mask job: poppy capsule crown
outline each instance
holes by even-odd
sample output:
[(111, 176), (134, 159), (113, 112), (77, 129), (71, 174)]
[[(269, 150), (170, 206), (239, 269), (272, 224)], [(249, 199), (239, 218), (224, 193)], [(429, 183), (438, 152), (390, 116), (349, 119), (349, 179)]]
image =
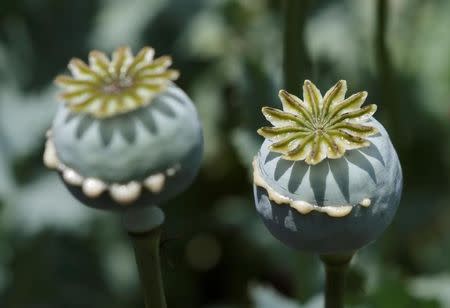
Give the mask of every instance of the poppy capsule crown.
[(149, 47), (145, 47), (134, 57), (129, 47), (121, 47), (112, 53), (112, 61), (103, 53), (99, 51), (92, 51), (89, 55), (89, 66), (80, 59), (75, 58), (70, 61), (68, 67), (73, 76), (60, 75), (54, 80), (63, 90), (60, 97), (73, 112), (81, 112), (88, 113), (97, 118), (104, 118), (131, 111), (151, 103), (153, 97), (166, 89), (170, 81), (176, 80), (179, 75), (178, 71), (168, 68), (172, 63), (171, 57), (165, 56), (154, 59), (154, 50)]
[(362, 107), (368, 92), (360, 92), (345, 98), (346, 82), (342, 80), (336, 83), (323, 97), (315, 85), (307, 79), (303, 87), (303, 100), (283, 90), (279, 92), (283, 110), (264, 107), (263, 114), (273, 126), (260, 128), (257, 132), (266, 138), (253, 162), (254, 176), (254, 187), (256, 207), (265, 224), (273, 235), (288, 245), (297, 249), (323, 253), (349, 252), (358, 249), (378, 237), (391, 221), (395, 213), (400, 199), (402, 184), (402, 175), (399, 160), (386, 131), (381, 124), (372, 117), (376, 110), (375, 104)]
[(180, 74), (176, 71), (168, 68), (171, 64), (171, 57), (165, 56), (154, 59), (154, 50), (146, 46), (134, 57), (128, 47), (120, 47), (113, 53), (111, 61), (104, 53), (95, 50), (89, 54), (89, 65), (78, 59), (71, 60), (69, 66), (72, 76), (61, 75), (54, 80), (62, 89), (60, 96), (63, 102), (59, 108), (47, 137), (44, 161), (47, 166), (58, 171), (69, 190), (86, 205), (106, 209), (121, 209), (137, 205), (149, 205), (162, 202), (181, 191), (190, 184), (198, 170), (201, 161), (203, 142), (201, 127), (195, 107), (187, 95), (172, 82)]
[(365, 138), (378, 132), (376, 128), (365, 123), (376, 111), (377, 107), (373, 104), (360, 108), (367, 96), (367, 92), (359, 92), (345, 99), (347, 88), (346, 81), (341, 80), (323, 96), (314, 84), (306, 80), (303, 87), (304, 101), (284, 90), (280, 91), (279, 96), (283, 106), (283, 110), (266, 107), (262, 109), (263, 114), (274, 127), (264, 127), (258, 130), (258, 134), (274, 142), (270, 147), (271, 151), (283, 154), (283, 159), (290, 160), (304, 160), (311, 165), (318, 164), (326, 158), (335, 159), (342, 157), (347, 150), (356, 149), (369, 146), (370, 142)]

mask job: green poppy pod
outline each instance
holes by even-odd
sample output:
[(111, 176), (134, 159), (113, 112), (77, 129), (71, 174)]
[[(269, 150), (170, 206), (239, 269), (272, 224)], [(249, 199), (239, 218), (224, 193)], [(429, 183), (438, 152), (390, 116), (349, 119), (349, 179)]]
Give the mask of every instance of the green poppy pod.
[(165, 201), (185, 189), (193, 180), (200, 166), (203, 146), (202, 130), (195, 107), (187, 95), (171, 81), (178, 77), (178, 72), (170, 69), (171, 60), (168, 56), (153, 59), (154, 50), (150, 48), (144, 48), (134, 57), (128, 47), (123, 47), (115, 50), (111, 62), (105, 54), (95, 51), (90, 53), (88, 65), (77, 59), (71, 61), (69, 67), (74, 77), (58, 76), (55, 82), (65, 90), (61, 96), (64, 102), (59, 108), (47, 137), (44, 161), (47, 166), (58, 171), (65, 184), (75, 197), (88, 206), (104, 209), (124, 209), (130, 206), (144, 206), (158, 204)]
[(287, 245), (296, 249), (324, 254), (351, 253), (376, 239), (392, 221), (399, 203), (402, 189), (402, 171), (396, 152), (385, 129), (372, 116), (376, 109), (375, 105), (362, 106), (367, 95), (364, 91), (345, 98), (346, 82), (341, 80), (322, 97), (320, 91), (309, 81), (305, 81), (304, 89), (304, 101), (285, 91), (280, 91), (280, 97), (283, 104), (283, 111), (271, 108), (263, 108), (264, 115), (275, 126), (261, 128), (258, 132), (266, 138), (253, 162), (254, 174), (254, 191), (256, 208), (268, 229), (274, 236)]

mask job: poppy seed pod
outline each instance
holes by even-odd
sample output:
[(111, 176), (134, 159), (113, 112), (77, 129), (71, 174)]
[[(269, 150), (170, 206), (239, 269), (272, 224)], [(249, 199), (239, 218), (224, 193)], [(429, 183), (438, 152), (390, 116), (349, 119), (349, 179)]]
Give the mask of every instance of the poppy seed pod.
[(392, 221), (399, 203), (402, 186), (402, 176), (401, 167), (395, 150), (386, 131), (380, 123), (371, 116), (377, 110), (375, 105), (362, 106), (367, 96), (367, 92), (359, 92), (345, 99), (346, 81), (340, 81), (323, 96), (313, 83), (307, 80), (303, 87), (303, 101), (297, 97), (282, 90), (280, 94), (283, 110), (265, 107), (262, 112), (274, 127), (262, 127), (258, 133), (266, 138), (253, 162), (254, 174), (254, 193), (257, 210), (270, 232), (282, 242), (296, 249), (324, 254), (347, 253), (354, 251), (376, 239)]
[(128, 206), (159, 204), (178, 193), (188, 186), (196, 175), (201, 161), (203, 142), (201, 127), (196, 110), (188, 96), (171, 81), (178, 77), (178, 72), (168, 68), (171, 64), (171, 58), (166, 56), (154, 59), (154, 50), (148, 47), (144, 48), (134, 57), (128, 47), (122, 47), (114, 51), (111, 62), (104, 53), (92, 51), (89, 56), (89, 65), (77, 59), (71, 60), (68, 66), (73, 76), (58, 76), (55, 81), (63, 90), (61, 97), (64, 103), (60, 105), (47, 138), (44, 161), (47, 166), (57, 170), (68, 188), (80, 201), (89, 206), (105, 209), (122, 209)]

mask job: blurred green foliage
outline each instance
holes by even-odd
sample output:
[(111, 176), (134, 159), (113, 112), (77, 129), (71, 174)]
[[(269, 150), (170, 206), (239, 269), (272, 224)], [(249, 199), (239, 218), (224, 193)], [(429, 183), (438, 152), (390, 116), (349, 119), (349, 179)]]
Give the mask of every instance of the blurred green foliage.
[[(278, 106), (277, 91), (281, 86), (283, 20), (280, 0), (103, 0), (55, 1), (5, 0), (0, 2), (0, 306), (5, 308), (78, 307), (143, 307), (131, 247), (116, 216), (81, 207), (64, 189), (55, 175), (44, 168), (41, 162), (45, 131), (49, 127), (57, 104), (51, 78), (64, 70), (69, 59), (74, 56), (85, 59), (89, 50), (98, 49), (110, 52), (119, 45), (128, 44), (135, 50), (145, 45), (153, 46), (159, 54), (171, 54), (182, 73), (179, 83), (192, 97), (200, 113), (205, 133), (205, 158), (201, 172), (192, 188), (165, 206), (167, 221), (162, 247), (163, 271), (169, 307), (197, 308), (268, 307), (322, 307), (323, 272), (316, 257), (290, 250), (271, 237), (258, 218), (254, 209), (250, 173), (250, 162), (261, 141), (254, 131), (264, 123), (260, 110), (263, 105)], [(370, 0), (318, 0), (309, 2), (304, 32), (310, 70), (301, 73), (322, 88), (329, 88), (337, 79), (347, 79), (351, 92), (366, 89), (369, 93), (368, 101), (379, 105), (376, 117), (388, 128), (401, 160), (405, 177), (404, 196), (394, 223), (377, 242), (363, 249), (354, 260), (348, 281), (347, 301), (350, 307), (450, 307), (450, 256), (449, 124), (450, 80), (450, 2), (441, 0)]]

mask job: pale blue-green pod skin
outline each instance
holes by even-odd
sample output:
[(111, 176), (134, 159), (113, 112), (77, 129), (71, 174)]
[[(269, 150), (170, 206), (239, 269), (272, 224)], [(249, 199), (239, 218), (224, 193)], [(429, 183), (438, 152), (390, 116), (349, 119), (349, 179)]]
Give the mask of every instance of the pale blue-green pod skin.
[[(367, 124), (377, 127), (380, 133), (366, 138), (371, 142), (370, 147), (347, 151), (344, 156), (338, 159), (327, 159), (311, 167), (303, 161), (287, 161), (269, 150), (270, 141), (266, 140), (262, 145), (258, 154), (257, 160), (263, 179), (277, 192), (293, 200), (302, 200), (314, 205), (325, 206), (353, 205), (352, 211), (348, 215), (341, 217), (332, 217), (323, 212), (313, 211), (307, 214), (302, 214), (287, 204), (278, 204), (269, 199), (266, 189), (255, 185), (254, 190), (256, 208), (270, 232), (281, 241), (294, 249), (324, 254), (352, 252), (375, 240), (390, 224), (396, 212), (400, 199), (402, 187), (402, 172), (398, 157), (386, 131), (380, 123), (372, 118)], [(370, 199), (371, 205), (366, 208), (358, 204), (366, 198)]]
[[(59, 160), (66, 166), (73, 169), (85, 178), (98, 178), (108, 184), (113, 183), (126, 183), (132, 181), (142, 181), (150, 175), (163, 172), (169, 168), (177, 166), (177, 171), (172, 177), (167, 177), (164, 187), (160, 193), (151, 193), (144, 190), (140, 198), (134, 202), (132, 206), (158, 204), (163, 202), (182, 191), (192, 182), (200, 166), (203, 149), (203, 139), (201, 125), (194, 105), (185, 93), (172, 83), (167, 90), (157, 95), (151, 104), (128, 113), (102, 119), (95, 118), (85, 113), (74, 113), (62, 103), (52, 125), (52, 137)], [(78, 199), (87, 205), (100, 208), (124, 208), (111, 199), (105, 191), (102, 196), (95, 198), (89, 198), (82, 194), (80, 187), (67, 185), (71, 192), (75, 194)]]

